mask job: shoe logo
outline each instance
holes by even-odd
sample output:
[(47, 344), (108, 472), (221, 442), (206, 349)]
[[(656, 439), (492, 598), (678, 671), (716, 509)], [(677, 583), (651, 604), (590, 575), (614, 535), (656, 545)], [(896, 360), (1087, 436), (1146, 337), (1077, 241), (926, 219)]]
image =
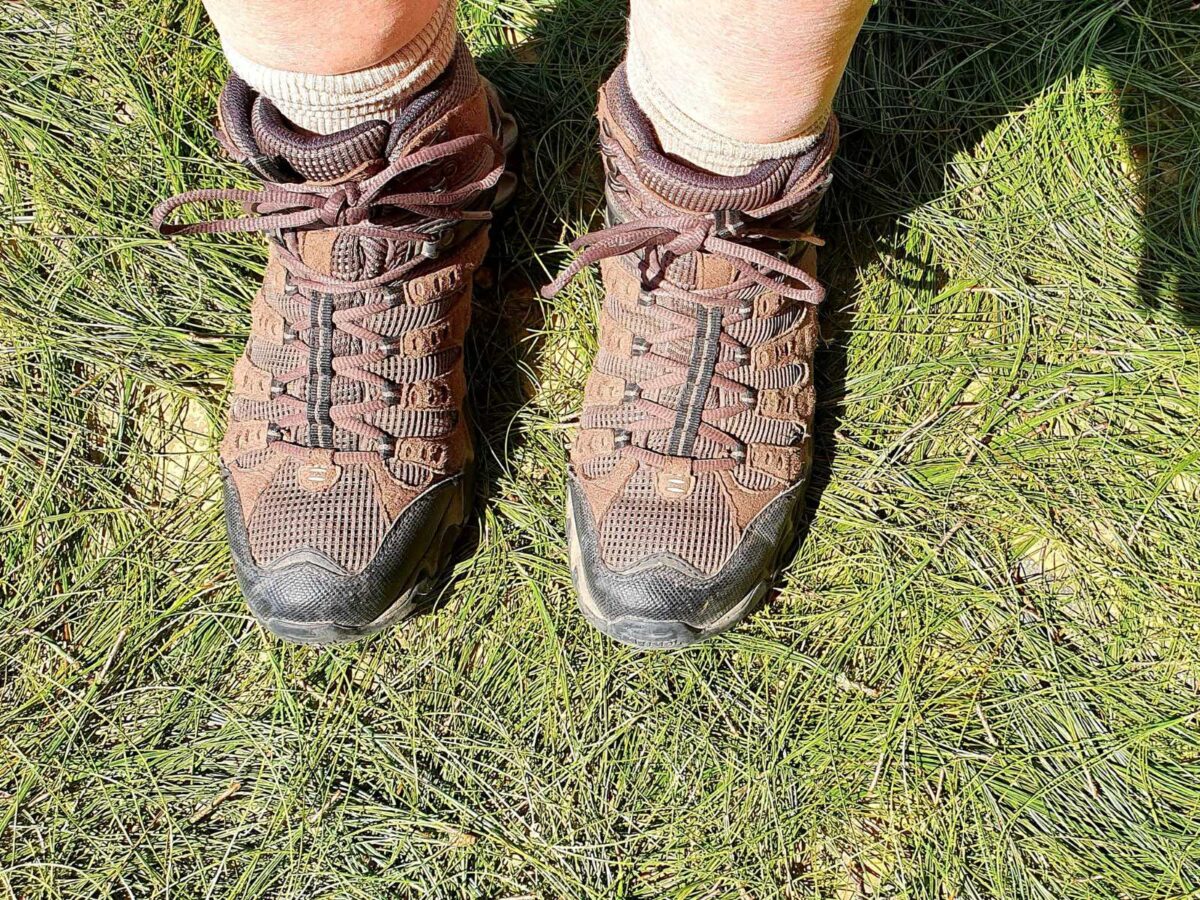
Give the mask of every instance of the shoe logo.
[(263, 420), (233, 421), (228, 428), (222, 446), (222, 452), (227, 458), (234, 459), (245, 454), (265, 449), (268, 444), (268, 424)]
[(812, 412), (814, 397), (809, 380), (810, 367), (802, 364), (800, 374), (795, 384), (787, 388), (762, 390), (759, 394), (757, 404), (757, 413), (765, 418), (786, 420), (807, 418)]
[(690, 496), (694, 489), (696, 482), (695, 476), (690, 472), (681, 470), (677, 471), (664, 470), (659, 472), (657, 476), (657, 486), (659, 494), (664, 498), (670, 500), (679, 500)]
[(794, 483), (802, 477), (807, 469), (810, 461), (811, 445), (806, 444), (799, 447), (782, 447), (760, 444), (750, 444), (748, 466), (773, 476), (787, 483)]
[(273, 344), (283, 345), (285, 336), (285, 322), (283, 317), (278, 311), (267, 305), (266, 301), (261, 299), (252, 306), (251, 317), (252, 315), (251, 329), (253, 335)]
[(333, 451), (327, 450), (320, 450), (311, 452), (306, 463), (298, 468), (296, 472), (297, 483), (301, 489), (311, 492), (320, 492), (326, 490), (336, 484), (342, 473), (342, 467), (335, 464), (333, 460)]
[(610, 429), (598, 429), (581, 429), (577, 433), (574, 440), (573, 452), (582, 457), (606, 456), (615, 452), (614, 432)]
[(417, 357), (431, 354), (438, 351), (443, 345), (448, 343), (451, 337), (451, 325), (449, 321), (442, 320), (426, 327), (409, 332), (404, 336), (403, 345), (406, 355), (410, 357)]
[(232, 384), (234, 392), (250, 398), (262, 401), (271, 401), (272, 374), (253, 365), (247, 357), (243, 356), (239, 359), (234, 368)]
[(449, 388), (444, 379), (439, 379), (413, 383), (409, 388), (408, 397), (408, 407), (416, 409), (427, 409), (445, 407), (451, 400)]
[(449, 462), (448, 448), (445, 444), (419, 439), (408, 439), (400, 441), (396, 451), (396, 458), (403, 461), (416, 464), (431, 469), (436, 472), (444, 472), (448, 470)]

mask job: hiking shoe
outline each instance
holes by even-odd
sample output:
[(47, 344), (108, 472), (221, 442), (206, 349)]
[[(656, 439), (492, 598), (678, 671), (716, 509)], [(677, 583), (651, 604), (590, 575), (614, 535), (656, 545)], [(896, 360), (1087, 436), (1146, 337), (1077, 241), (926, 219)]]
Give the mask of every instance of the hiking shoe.
[[(229, 425), (220, 449), (227, 527), (238, 577), (253, 613), (270, 631), (289, 640), (317, 643), (354, 639), (407, 616), (449, 555), (472, 498), (473, 446), (464, 409), (463, 341), (470, 314), (473, 274), (487, 251), (490, 211), (510, 198), (513, 185), (505, 164), (516, 130), (461, 43), (449, 68), (436, 82), (398, 111), (394, 121), (370, 121), (327, 137), (300, 130), (234, 75), (220, 95), (217, 135), (225, 150), (264, 182), (263, 190), (195, 190), (176, 196), (156, 208), (153, 222), (164, 234), (264, 232), (270, 249), (263, 287), (253, 302), (250, 339), (233, 372)], [(184, 225), (166, 222), (175, 208), (214, 201), (244, 202), (248, 217)]]
[(763, 598), (792, 539), (811, 462), (810, 427), (814, 410), (812, 359), (818, 336), (817, 309), (824, 292), (815, 277), (815, 244), (810, 228), (827, 185), (838, 135), (835, 120), (805, 154), (765, 162), (743, 177), (718, 176), (687, 167), (659, 150), (650, 124), (633, 101), (621, 66), (601, 91), (599, 110), (609, 226), (574, 243), (580, 255), (546, 291), (551, 296), (585, 266), (599, 261), (606, 295), (599, 328), (599, 351), (585, 391), (579, 431), (572, 444), (567, 513), (572, 575), (585, 617), (609, 636), (634, 646), (666, 648), (688, 644), (736, 624)]

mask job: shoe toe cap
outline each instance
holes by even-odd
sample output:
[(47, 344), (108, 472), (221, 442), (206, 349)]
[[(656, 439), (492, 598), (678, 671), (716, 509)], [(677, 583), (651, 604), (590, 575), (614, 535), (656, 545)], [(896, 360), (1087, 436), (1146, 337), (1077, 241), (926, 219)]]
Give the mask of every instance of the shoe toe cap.
[(602, 631), (621, 642), (644, 648), (683, 646), (715, 634), (737, 623), (757, 605), (771, 585), (782, 548), (790, 544), (803, 486), (786, 491), (770, 503), (745, 531), (737, 545), (717, 571), (707, 575), (674, 554), (656, 553), (619, 572), (608, 568), (602, 560), (599, 536), (590, 505), (574, 478), (568, 486), (572, 572), (585, 616)]
[(463, 503), (461, 477), (438, 483), (416, 498), (393, 523), (370, 561), (357, 572), (349, 572), (318, 549), (299, 547), (261, 565), (255, 558), (233, 481), (225, 477), (225, 512), (230, 544), (238, 578), (252, 613), (266, 627), (281, 638), (302, 643), (325, 643), (351, 640), (365, 636), (407, 616), (433, 580), (461, 525)]

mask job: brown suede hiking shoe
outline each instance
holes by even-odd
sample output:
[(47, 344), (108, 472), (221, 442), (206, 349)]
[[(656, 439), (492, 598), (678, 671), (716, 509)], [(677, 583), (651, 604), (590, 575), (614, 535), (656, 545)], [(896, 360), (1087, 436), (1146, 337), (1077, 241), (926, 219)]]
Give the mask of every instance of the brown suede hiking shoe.
[[(472, 277), (488, 246), (491, 209), (509, 199), (513, 186), (505, 165), (516, 131), (461, 43), (449, 70), (389, 121), (371, 121), (327, 137), (300, 131), (235, 76), (229, 80), (220, 99), (218, 136), (226, 150), (266, 183), (262, 191), (205, 190), (183, 193), (156, 208), (153, 221), (165, 234), (264, 231), (271, 242), (265, 281), (253, 304), (250, 340), (234, 371), (229, 426), (220, 450), (228, 531), (238, 575), (253, 614), (271, 631), (292, 641), (321, 642), (356, 639), (407, 615), (449, 554), (471, 499), (473, 448), (464, 409), (463, 341), (470, 314)], [(164, 223), (180, 205), (220, 200), (245, 202), (250, 216), (186, 226)]]
[[(630, 97), (622, 66), (601, 91), (599, 113), (606, 170), (609, 227), (576, 241), (580, 255), (547, 290), (552, 294), (584, 267), (599, 260), (606, 293), (597, 358), (586, 387), (579, 431), (572, 448), (567, 507), (571, 566), (583, 613), (604, 633), (639, 647), (679, 647), (734, 625), (763, 597), (792, 538), (811, 461), (810, 426), (815, 405), (810, 365), (818, 335), (816, 308), (824, 294), (815, 277), (815, 239), (809, 231), (829, 178), (837, 131), (834, 121), (808, 153), (763, 163), (746, 176), (726, 177), (696, 171), (661, 154), (648, 122)], [(805, 248), (798, 266), (788, 261), (797, 245)]]

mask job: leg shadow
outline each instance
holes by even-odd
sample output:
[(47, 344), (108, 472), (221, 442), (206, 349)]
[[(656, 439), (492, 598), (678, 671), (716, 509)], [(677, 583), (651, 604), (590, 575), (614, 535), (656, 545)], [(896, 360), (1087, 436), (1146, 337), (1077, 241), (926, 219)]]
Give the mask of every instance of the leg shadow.
[(1143, 254), (1138, 279), (1140, 300), (1151, 310), (1167, 308), (1191, 325), (1200, 321), (1200, 272), (1194, 264), (1200, 245), (1200, 141), (1194, 123), (1200, 95), (1191, 76), (1200, 24), (1183, 21), (1183, 7), (1160, 0), (1147, 13), (1133, 8), (1139, 4), (1094, 0), (1066, 3), (1037, 0), (1000, 0), (952, 6), (936, 0), (882, 0), (870, 14), (851, 61), (839, 100), (844, 137), (835, 193), (826, 211), (826, 226), (836, 240), (869, 241), (877, 255), (903, 256), (895, 226), (916, 208), (941, 196), (946, 188), (945, 174), (956, 155), (972, 148), (1000, 122), (1087, 65), (1105, 69), (1120, 88), (1118, 100), (1129, 143), (1140, 165), (1143, 202)]
[[(946, 278), (907, 258), (899, 226), (915, 209), (945, 194), (947, 169), (957, 155), (974, 147), (996, 125), (1084, 66), (1105, 66), (1125, 86), (1120, 102), (1131, 145), (1144, 156), (1145, 248), (1139, 278), (1140, 298), (1151, 310), (1170, 306), (1192, 324), (1200, 320), (1200, 275), (1192, 264), (1200, 245), (1196, 220), (1199, 154), (1189, 152), (1194, 131), (1181, 111), (1188, 108), (1177, 47), (1196, 45), (1197, 27), (1154, 24), (1113, 0), (996, 0), (951, 6), (939, 0), (882, 0), (872, 11), (852, 57), (838, 103), (844, 134), (835, 187), (818, 226), (834, 246), (822, 266), (831, 293), (822, 320), (827, 343), (817, 362), (823, 397), (816, 421), (813, 481), (801, 537), (807, 532), (831, 478), (845, 394), (846, 355), (857, 303), (857, 271), (885, 257), (914, 263), (922, 284)], [(597, 154), (594, 111), (597, 88), (623, 54), (626, 4), (617, 0), (565, 0), (534, 14), (494, 4), (471, 36), (482, 72), (499, 86), (522, 128), (522, 185), (508, 223), (495, 229), (491, 274), (481, 278), (469, 351), (473, 401), (480, 438), (479, 504), (494, 495), (512, 452), (523, 440), (520, 415), (538, 387), (545, 350), (546, 308), (536, 295), (557, 260), (564, 222), (587, 226), (602, 206), (602, 175)]]
[(1194, 74), (1200, 55), (1200, 24), (1184, 5), (1155, 2), (1145, 11), (1130, 10), (1122, 17), (1107, 49), (1105, 63), (1117, 88), (1124, 128), (1135, 161), (1142, 209), (1142, 252), (1137, 282), (1140, 301), (1152, 312), (1160, 312), (1193, 327), (1200, 325), (1200, 155), (1200, 133), (1196, 125), (1200, 94)]

